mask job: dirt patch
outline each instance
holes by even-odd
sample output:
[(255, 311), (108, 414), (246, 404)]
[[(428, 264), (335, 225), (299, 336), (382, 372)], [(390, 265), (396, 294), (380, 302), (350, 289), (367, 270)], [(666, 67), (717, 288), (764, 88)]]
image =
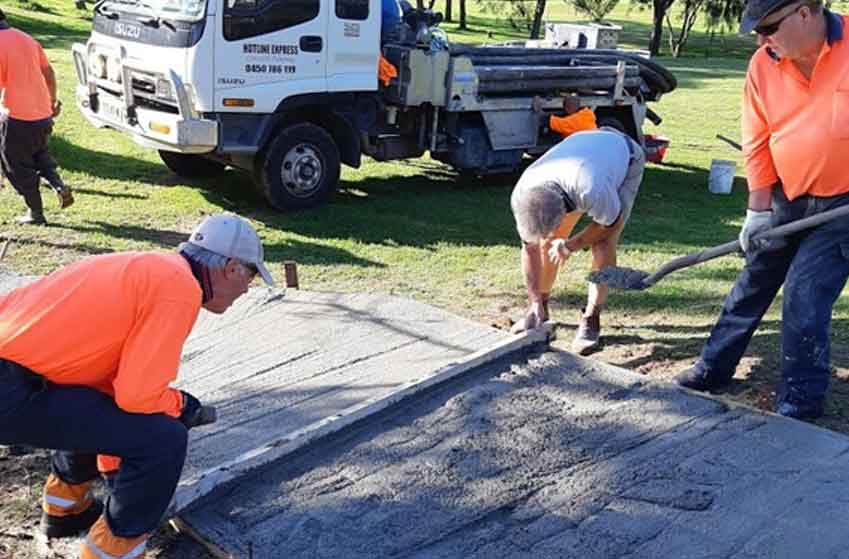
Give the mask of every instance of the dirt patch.
[[(47, 542), (38, 534), (38, 525), (41, 513), (40, 500), (42, 485), (50, 470), (49, 453), (43, 450), (35, 450), (20, 456), (10, 456), (0, 446), (0, 519), (0, 559), (77, 559), (79, 540)], [(162, 559), (212, 559), (206, 550), (189, 538), (175, 533), (168, 525), (163, 524), (149, 543), (147, 557)]]
[[(634, 324), (630, 316), (620, 313), (609, 313), (603, 320), (603, 346), (591, 358), (628, 369), (654, 379), (671, 381), (676, 374), (689, 367), (696, 361), (714, 322), (676, 323), (672, 317), (661, 315), (640, 315), (640, 324)], [(730, 385), (713, 393), (765, 411), (773, 411), (777, 387), (781, 379), (778, 360), (780, 343), (780, 321), (766, 320), (753, 338)], [(811, 423), (849, 435), (849, 368), (833, 366), (825, 416)], [(564, 320), (557, 325), (554, 346), (568, 351), (578, 323)], [(832, 340), (832, 363), (846, 363), (849, 359), (849, 344), (841, 338)], [(560, 310), (553, 318), (566, 318)]]

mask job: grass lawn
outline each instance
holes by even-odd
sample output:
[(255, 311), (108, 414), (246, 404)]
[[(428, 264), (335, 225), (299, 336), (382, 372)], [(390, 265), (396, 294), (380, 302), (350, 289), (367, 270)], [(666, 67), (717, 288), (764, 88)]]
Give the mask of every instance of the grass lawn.
[[(313, 210), (281, 214), (272, 210), (253, 192), (248, 175), (233, 171), (211, 181), (187, 181), (168, 172), (154, 151), (142, 149), (122, 134), (90, 127), (73, 105), (74, 76), (70, 52), (72, 42), (84, 42), (90, 29), (89, 13), (73, 9), (71, 0), (7, 1), (2, 4), (12, 24), (36, 36), (46, 48), (59, 77), (65, 111), (57, 121), (51, 147), (66, 180), (74, 187), (78, 203), (64, 213), (55, 209), (55, 199), (45, 190), (50, 228), (15, 226), (13, 218), (24, 210), (23, 200), (10, 188), (0, 189), (0, 237), (11, 240), (3, 265), (23, 274), (42, 274), (89, 255), (120, 250), (172, 250), (203, 215), (226, 210), (247, 216), (258, 226), (273, 273), (281, 279), (283, 260), (298, 261), (302, 288), (311, 290), (388, 292), (420, 300), (502, 328), (523, 311), (524, 300), (517, 239), (508, 204), (514, 176), (463, 183), (450, 168), (426, 158), (395, 163), (366, 162), (360, 170), (344, 169), (340, 190), (327, 205)], [(729, 31), (711, 37), (699, 26), (680, 59), (660, 58), (679, 77), (679, 88), (651, 107), (665, 119), (661, 126), (646, 125), (646, 132), (663, 134), (673, 141), (664, 165), (648, 166), (637, 206), (623, 238), (619, 264), (651, 271), (676, 256), (735, 239), (744, 215), (746, 192), (739, 154), (714, 138), (717, 133), (738, 139), (740, 94), (752, 40)], [(613, 293), (603, 320), (606, 345), (595, 357), (658, 378), (667, 378), (694, 360), (743, 261), (736, 257), (727, 257), (671, 275), (649, 291)], [(779, 297), (758, 331), (727, 396), (770, 410), (777, 379), (781, 301)], [(835, 372), (832, 394), (822, 425), (849, 434), (849, 305), (843, 296), (834, 309), (832, 358)], [(589, 256), (577, 253), (562, 273), (553, 295), (554, 318), (559, 321), (557, 345), (567, 349), (584, 299)], [(38, 513), (28, 509), (38, 493), (46, 463), (37, 456), (34, 462), (0, 463), (0, 489), (17, 526)], [(458, 31), (456, 23), (443, 24), (453, 41), (492, 42), (524, 37), (500, 18), (470, 3), (469, 30)], [(629, 48), (647, 47), (651, 13), (622, 3), (608, 19), (624, 27), (620, 42)], [(736, 161), (738, 176), (730, 196), (710, 194), (707, 188), (709, 163), (715, 158)], [(546, 19), (580, 21), (563, 3), (550, 0)], [(202, 557), (198, 551), (177, 551), (167, 546), (153, 557)], [(15, 557), (27, 557), (24, 549), (0, 537), (0, 551), (12, 549)]]
[[(40, 274), (88, 255), (118, 250), (172, 249), (204, 214), (223, 210), (243, 214), (259, 225), (273, 273), (282, 278), (282, 261), (297, 260), (304, 289), (343, 291), (381, 290), (418, 299), (490, 323), (504, 325), (506, 315), (519, 316), (523, 302), (523, 286), (518, 264), (518, 247), (508, 203), (514, 176), (462, 183), (450, 169), (426, 158), (395, 163), (366, 162), (360, 169), (344, 169), (341, 187), (329, 205), (313, 210), (281, 214), (272, 210), (253, 192), (248, 175), (234, 171), (211, 181), (188, 181), (170, 174), (153, 151), (143, 149), (121, 134), (89, 127), (73, 105), (74, 76), (69, 47), (74, 41), (84, 41), (90, 28), (89, 13), (72, 8), (70, 0), (10, 1), (3, 4), (11, 23), (33, 34), (44, 44), (59, 76), (65, 111), (58, 120), (51, 147), (67, 181), (74, 186), (78, 203), (65, 213), (54, 210), (54, 199), (44, 191), (51, 227), (38, 229), (14, 225), (13, 218), (24, 210), (23, 201), (10, 187), (0, 191), (1, 236), (12, 240), (3, 263), (18, 272)], [(717, 133), (738, 139), (740, 93), (752, 40), (729, 31), (710, 37), (699, 27), (681, 58), (659, 58), (679, 76), (679, 88), (651, 107), (665, 119), (657, 129), (647, 122), (645, 131), (661, 133), (673, 141), (664, 165), (649, 165), (635, 212), (624, 236), (619, 264), (649, 270), (676, 256), (734, 239), (743, 220), (746, 193), (739, 154), (714, 138)], [(604, 320), (608, 343), (598, 357), (651, 375), (666, 376), (693, 361), (743, 261), (729, 256), (673, 275), (647, 292), (615, 292)], [(774, 386), (781, 300), (777, 300), (756, 337), (731, 395), (768, 407), (769, 391)], [(588, 253), (575, 255), (554, 289), (556, 319), (561, 321), (560, 335), (565, 346), (584, 298)], [(833, 360), (841, 379), (823, 424), (838, 428), (849, 415), (849, 389), (846, 385), (849, 348), (849, 306), (843, 298), (835, 311)], [(498, 17), (481, 12), (474, 3), (468, 31), (458, 31), (456, 23), (444, 25), (453, 41), (490, 42), (523, 37)], [(645, 48), (650, 30), (650, 12), (622, 3), (608, 19), (624, 27), (621, 42), (627, 47)], [(738, 176), (731, 196), (712, 195), (707, 190), (709, 164), (714, 157), (738, 162)], [(549, 2), (548, 20), (580, 20), (563, 2)]]

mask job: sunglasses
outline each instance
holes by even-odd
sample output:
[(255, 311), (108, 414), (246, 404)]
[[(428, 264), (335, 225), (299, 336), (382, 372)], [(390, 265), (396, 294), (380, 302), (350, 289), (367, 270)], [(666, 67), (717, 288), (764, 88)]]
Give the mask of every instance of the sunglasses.
[(797, 13), (806, 4), (800, 4), (795, 9), (781, 17), (781, 18), (774, 22), (766, 25), (758, 26), (753, 28), (753, 32), (762, 37), (767, 37), (776, 33), (784, 21), (791, 16)]

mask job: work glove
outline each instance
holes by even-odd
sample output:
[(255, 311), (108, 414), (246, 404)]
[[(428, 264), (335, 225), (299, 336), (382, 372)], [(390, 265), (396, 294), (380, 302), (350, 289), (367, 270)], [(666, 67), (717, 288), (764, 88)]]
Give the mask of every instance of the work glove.
[(217, 420), (217, 414), (215, 406), (203, 406), (198, 399), (186, 391), (181, 391), (183, 399), (183, 406), (179, 420), (188, 429), (213, 423)]
[(551, 241), (548, 251), (548, 255), (552, 263), (559, 266), (565, 262), (571, 256), (572, 252), (567, 246), (565, 239), (558, 238)]
[(538, 327), (549, 318), (548, 317), (542, 301), (538, 301), (531, 304), (524, 317), (512, 326), (510, 330), (511, 334), (518, 334), (522, 332), (534, 329)]
[(764, 231), (768, 230), (771, 226), (772, 210), (767, 210), (759, 211), (748, 209), (744, 223), (739, 234), (739, 242), (744, 253), (764, 247), (769, 241), (751, 242), (752, 237)]

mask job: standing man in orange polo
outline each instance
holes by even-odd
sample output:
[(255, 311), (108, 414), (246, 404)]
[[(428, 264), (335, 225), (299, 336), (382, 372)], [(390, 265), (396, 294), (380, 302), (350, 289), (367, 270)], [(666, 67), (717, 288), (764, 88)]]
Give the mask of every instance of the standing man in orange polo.
[(677, 375), (678, 384), (698, 390), (710, 390), (728, 384), (755, 330), (783, 283), (784, 287), (780, 361), (782, 381), (777, 393), (776, 412), (794, 418), (815, 418), (823, 414), (830, 373), (830, 329), (832, 309), (849, 276), (849, 218), (841, 218), (764, 246), (750, 241), (753, 235), (768, 228), (849, 204), (849, 168), (846, 163), (849, 147), (849, 18), (824, 9), (820, 0), (749, 0), (743, 15), (741, 32), (756, 32), (760, 46), (750, 61), (743, 98), (742, 125), (743, 148), (749, 189), (748, 208), (740, 237), (747, 264), (737, 279), (696, 365)]
[(19, 223), (46, 225), (39, 185), (41, 179), (45, 179), (57, 193), (61, 209), (70, 206), (74, 200), (69, 187), (64, 184), (57, 171), (57, 164), (48, 151), (48, 140), (53, 128), (53, 119), (61, 113), (61, 103), (57, 98), (55, 74), (40, 44), (26, 33), (10, 27), (2, 10), (0, 10), (0, 102), (0, 168), (17, 192), (23, 196), (28, 208), (27, 214), (17, 219)]

